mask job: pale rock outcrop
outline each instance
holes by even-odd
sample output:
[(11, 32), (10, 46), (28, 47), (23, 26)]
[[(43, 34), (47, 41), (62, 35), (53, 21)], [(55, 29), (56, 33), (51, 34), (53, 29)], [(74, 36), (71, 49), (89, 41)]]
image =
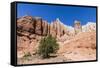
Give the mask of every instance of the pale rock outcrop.
[(89, 32), (96, 31), (96, 23), (94, 22), (88, 22), (87, 24), (82, 26), (82, 32)]
[(82, 27), (80, 21), (75, 20), (74, 25), (75, 34), (77, 34), (81, 32), (82, 32)]

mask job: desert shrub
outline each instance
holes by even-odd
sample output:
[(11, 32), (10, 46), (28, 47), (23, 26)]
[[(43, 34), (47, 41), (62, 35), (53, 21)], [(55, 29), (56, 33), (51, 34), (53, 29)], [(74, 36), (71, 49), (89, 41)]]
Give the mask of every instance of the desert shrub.
[(29, 52), (25, 53), (25, 54), (22, 59), (26, 60), (30, 60), (31, 55), (30, 52)]
[(42, 39), (41, 39), (38, 50), (38, 54), (41, 56), (43, 57), (41, 58), (49, 58), (50, 56), (50, 54), (55, 54), (59, 48), (59, 45), (57, 43), (56, 38), (54, 38), (50, 35), (48, 35), (48, 36)]

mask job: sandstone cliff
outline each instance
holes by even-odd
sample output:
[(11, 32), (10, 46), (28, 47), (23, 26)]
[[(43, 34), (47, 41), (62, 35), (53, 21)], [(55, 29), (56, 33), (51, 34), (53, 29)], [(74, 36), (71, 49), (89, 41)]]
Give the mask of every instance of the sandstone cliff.
[[(61, 58), (60, 62), (61, 60), (62, 62), (64, 58), (65, 61), (67, 61), (66, 58), (70, 59), (70, 61), (74, 61), (87, 60), (89, 59), (92, 60), (96, 59), (95, 54), (96, 56), (96, 24), (91, 22), (87, 23), (87, 24), (82, 26), (81, 23), (82, 22), (76, 21), (75, 20), (74, 25), (70, 26), (66, 25), (61, 22), (59, 18), (58, 18), (50, 23), (47, 22), (47, 21), (40, 17), (24, 16), (17, 19), (17, 56), (18, 58), (22, 58), (25, 54), (29, 53), (33, 56), (34, 54), (35, 56), (38, 48), (39, 43), (41, 39), (42, 38), (50, 34), (57, 39), (57, 43), (59, 44), (60, 48), (58, 52), (58, 58)], [(49, 62), (48, 60), (44, 61), (44, 60), (39, 61), (39, 62), (36, 60), (37, 63), (42, 63), (42, 61), (45, 62)], [(58, 61), (58, 59), (55, 59), (55, 61)], [(75, 27), (72, 27), (73, 26)], [(75, 53), (74, 52), (75, 50)], [(75, 55), (75, 58), (74, 56)], [(83, 56), (84, 55), (86, 56)], [(80, 58), (77, 58), (78, 57)]]

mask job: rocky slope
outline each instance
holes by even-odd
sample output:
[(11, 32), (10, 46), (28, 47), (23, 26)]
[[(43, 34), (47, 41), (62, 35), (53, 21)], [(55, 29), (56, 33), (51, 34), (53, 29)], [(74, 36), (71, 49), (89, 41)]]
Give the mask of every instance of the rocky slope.
[[(55, 60), (55, 62), (62, 62), (73, 61), (90, 60), (95, 60), (96, 58), (96, 24), (94, 23), (89, 22), (89, 23), (83, 26), (81, 24), (79, 21), (75, 21), (74, 26), (75, 27), (69, 26), (68, 26), (62, 23), (59, 19), (58, 17), (55, 21), (54, 21), (50, 23), (49, 23), (45, 20), (44, 20), (40, 17), (24, 16), (22, 17), (17, 19), (17, 56), (18, 60), (19, 60), (18, 63), (20, 64), (25, 63), (27, 64), (27, 63), (31, 64), (29, 63), (46, 63), (53, 62), (52, 60)], [(40, 57), (36, 56), (36, 54), (38, 47), (39, 43), (41, 39), (42, 38), (48, 35), (51, 34), (54, 38), (55, 36), (57, 40), (57, 44), (58, 43), (60, 48), (57, 54), (58, 54), (58, 57), (54, 58), (51, 58), (51, 60), (44, 59), (46, 60), (44, 60), (38, 58)], [(26, 62), (26, 61), (24, 62), (24, 60), (20, 60), (19, 59), (21, 59), (28, 53), (30, 53), (32, 57), (31, 58), (31, 60)], [(33, 57), (35, 57), (33, 61), (32, 58)]]
[(94, 32), (81, 32), (81, 33), (77, 35), (71, 39), (65, 42), (64, 44), (60, 45), (60, 50), (58, 52), (59, 54), (67, 58), (72, 60), (73, 61), (79, 61), (84, 60), (82, 61), (87, 60), (96, 60), (96, 33)]
[(18, 49), (17, 47), (18, 51), (18, 57), (20, 57), (24, 56), (24, 54), (28, 52), (32, 53), (36, 51), (38, 46), (38, 44), (41, 38), (46, 36), (50, 34), (54, 37), (58, 38), (64, 35), (65, 34), (67, 34), (66, 30), (67, 32), (67, 30), (65, 26), (63, 26), (65, 25), (61, 23), (59, 19), (57, 19), (53, 22), (50, 24), (46, 21), (44, 20), (40, 17), (35, 17), (27, 16), (23, 16), (25, 17), (18, 18), (17, 21), (17, 38), (18, 42), (17, 40), (18, 46), (17, 44)]

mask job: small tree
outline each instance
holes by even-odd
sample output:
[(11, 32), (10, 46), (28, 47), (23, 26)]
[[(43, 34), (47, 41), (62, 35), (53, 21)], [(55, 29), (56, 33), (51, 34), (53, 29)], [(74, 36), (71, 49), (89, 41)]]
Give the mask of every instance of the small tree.
[(52, 53), (56, 53), (59, 48), (59, 44), (58, 46), (56, 39), (54, 38), (50, 35), (48, 35), (48, 36), (42, 39), (41, 40), (39, 46), (38, 53), (41, 57), (42, 55), (42, 58), (46, 58), (50, 57), (51, 52)]

